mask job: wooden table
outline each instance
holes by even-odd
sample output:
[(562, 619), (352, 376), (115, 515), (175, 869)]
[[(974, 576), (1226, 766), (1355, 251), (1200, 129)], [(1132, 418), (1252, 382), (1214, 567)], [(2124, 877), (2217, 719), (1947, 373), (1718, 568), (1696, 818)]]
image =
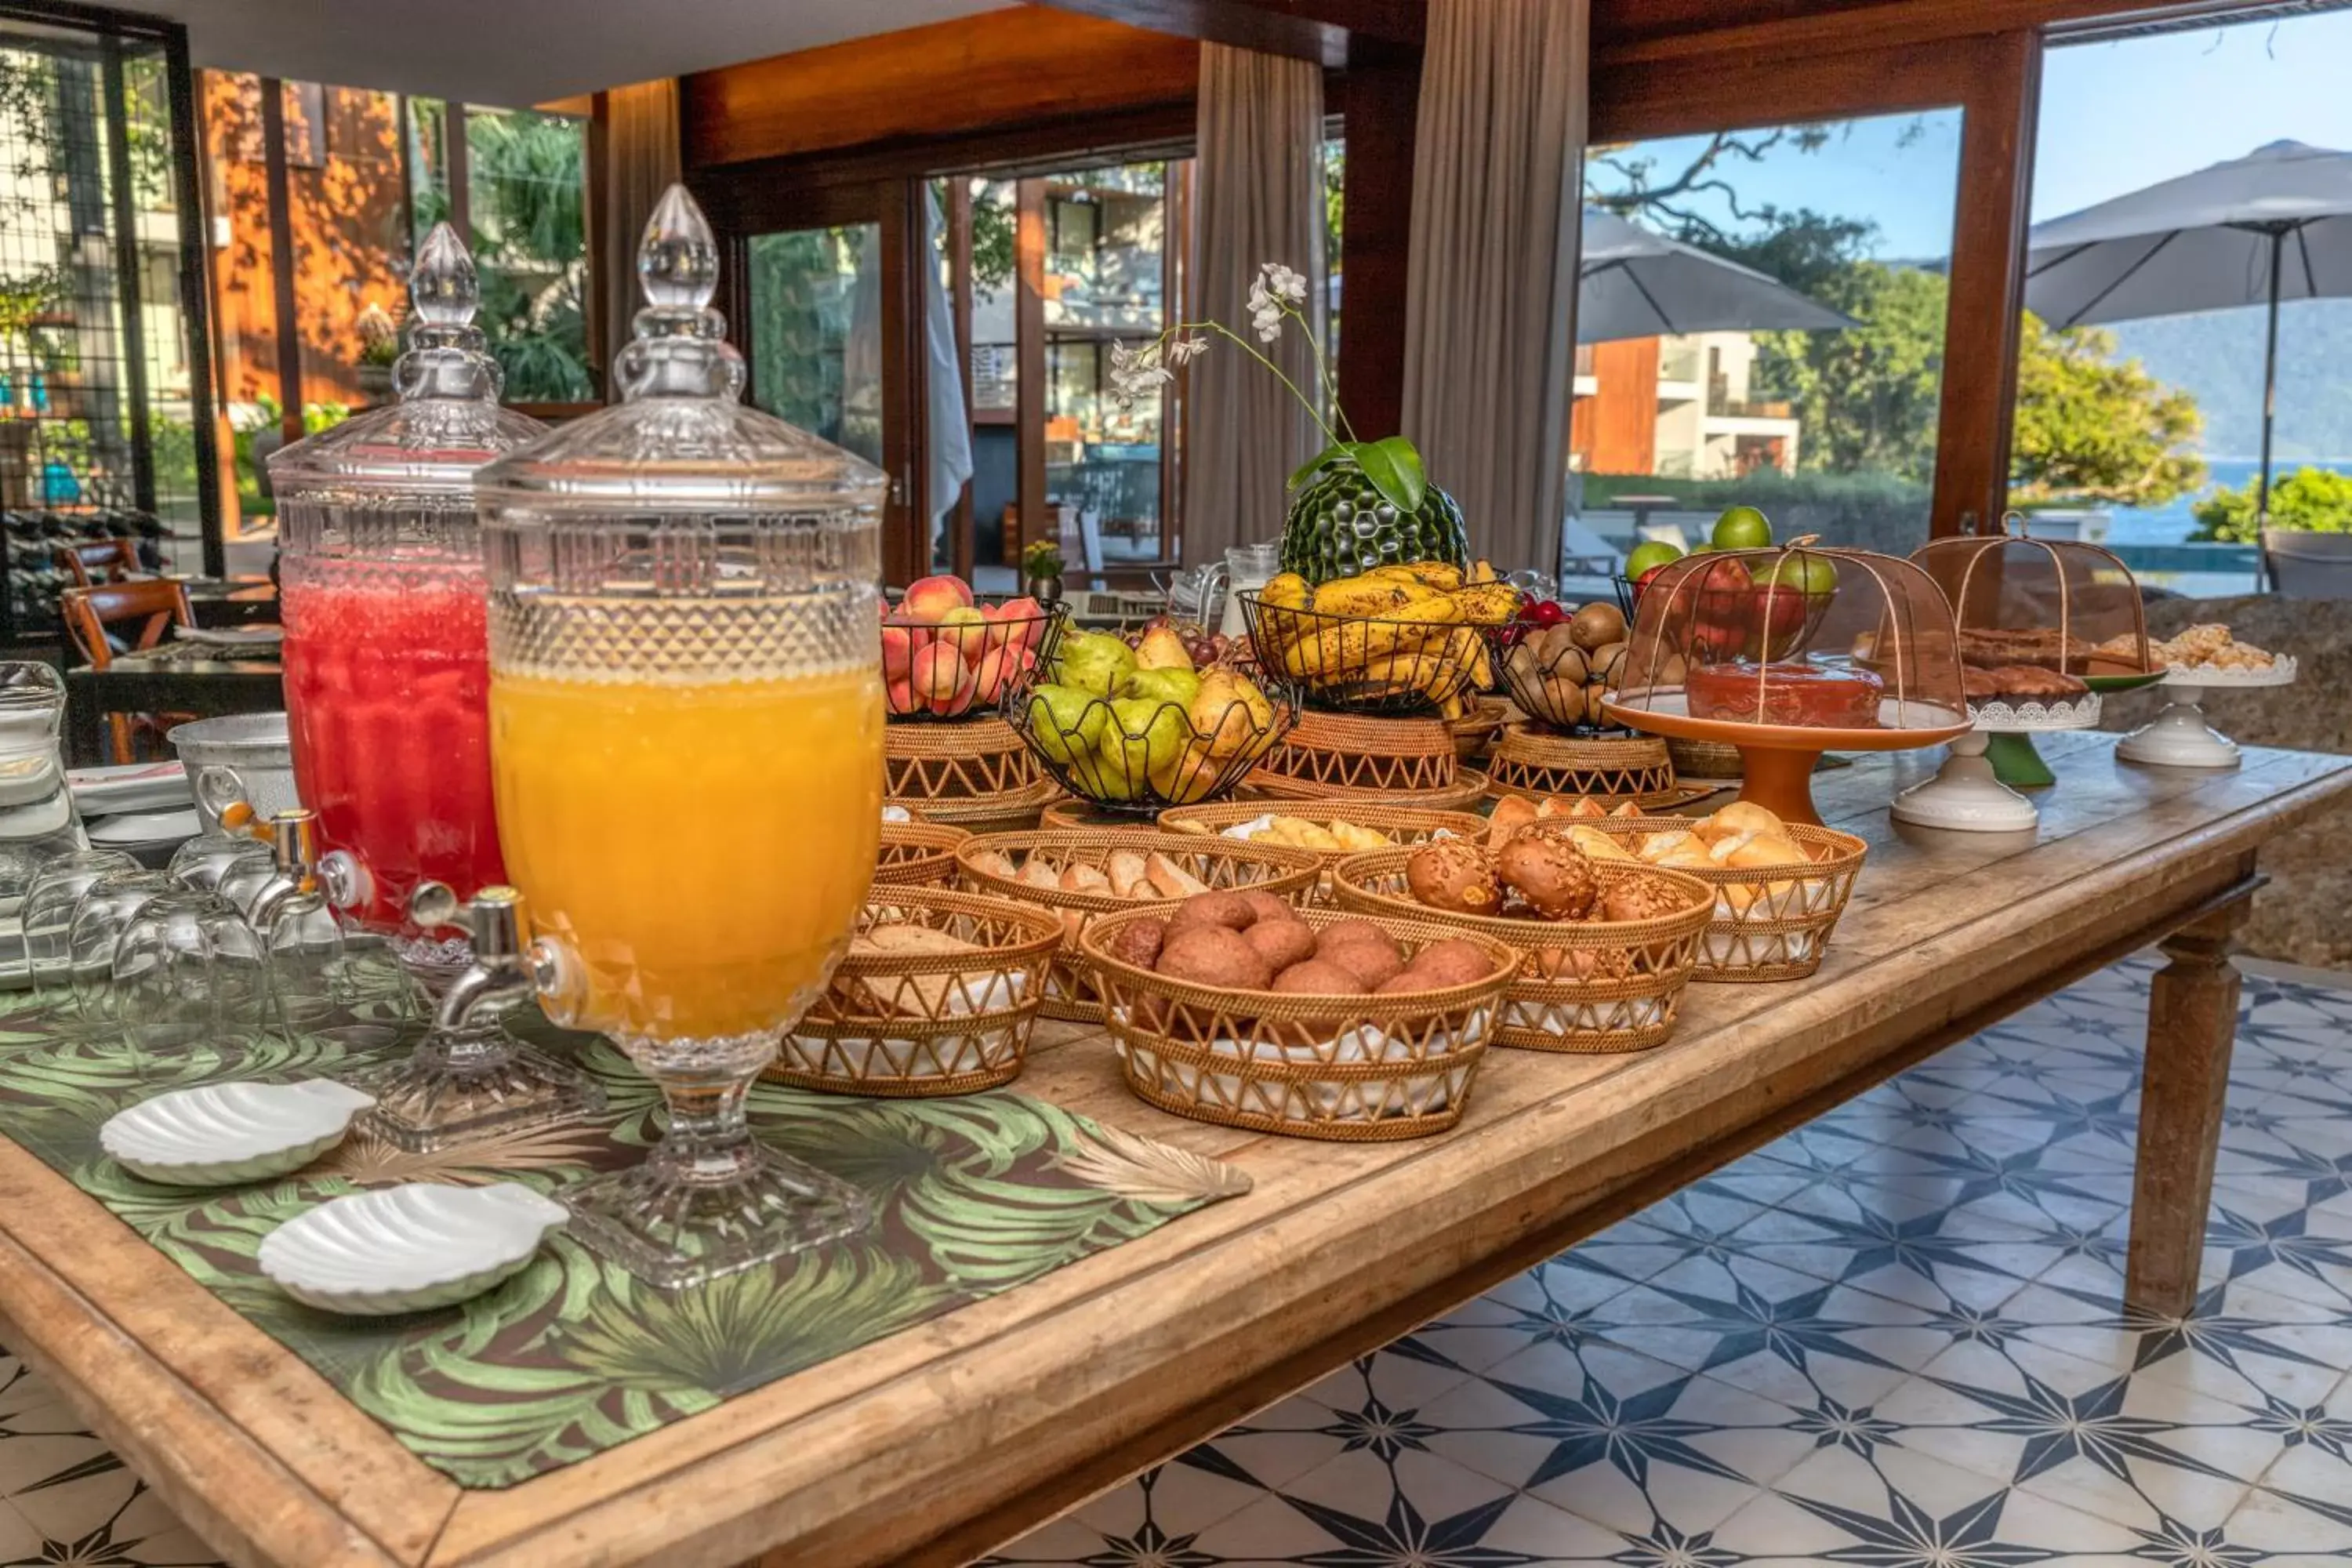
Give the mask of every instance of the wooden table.
[(217, 1547), (237, 1562), (321, 1568), (341, 1564), (824, 1568), (960, 1563), (1309, 1381), (2071, 980), (2160, 938), (2172, 960), (2156, 984), (2129, 1272), (2132, 1300), (2160, 1311), (2185, 1309), (2195, 1285), (2238, 987), (2225, 956), (2263, 841), (2352, 788), (2352, 759), (2249, 750), (2242, 772), (2204, 775), (2116, 764), (2109, 737), (2079, 733), (2048, 743), (2062, 784), (2043, 805), (2039, 843), (1892, 827), (1884, 809), (1893, 789), (1932, 773), (1935, 753), (1866, 759), (1820, 782), (1823, 815), (1869, 837), (1873, 853), (1828, 964), (1809, 983), (1695, 987), (1675, 1040), (1647, 1055), (1591, 1058), (1492, 1052), (1463, 1125), (1449, 1136), (1403, 1144), (1332, 1145), (1232, 1132), (1158, 1114), (1125, 1095), (1099, 1034), (1045, 1026), (1022, 1090), (1242, 1165), (1255, 1189), (1027, 1286), (836, 1359), (581, 1463), (505, 1491), (464, 1492), (415, 1459), (320, 1378), (16, 1146), (0, 1142), (0, 1300), (6, 1342), (53, 1376), (88, 1419)]
[(104, 715), (113, 712), (169, 712), (210, 717), (284, 709), (281, 666), (276, 661), (226, 658), (169, 658), (128, 654), (118, 656), (108, 668), (75, 668), (65, 672), (68, 695), (67, 754), (69, 766), (90, 765), (111, 761), (103, 747)]

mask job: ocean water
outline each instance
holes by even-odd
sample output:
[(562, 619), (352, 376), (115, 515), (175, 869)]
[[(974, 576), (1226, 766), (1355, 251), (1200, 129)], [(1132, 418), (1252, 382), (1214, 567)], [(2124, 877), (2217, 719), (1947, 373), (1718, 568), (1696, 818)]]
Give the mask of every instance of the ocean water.
[[(2180, 498), (2162, 508), (2115, 508), (2108, 540), (2109, 543), (2161, 544), (2186, 542), (2197, 525), (2190, 506), (2214, 489), (2242, 489), (2252, 482), (2260, 468), (2259, 458), (2209, 458), (2207, 489)], [(2273, 460), (2273, 480), (2304, 466), (2352, 474), (2352, 458), (2287, 458)]]

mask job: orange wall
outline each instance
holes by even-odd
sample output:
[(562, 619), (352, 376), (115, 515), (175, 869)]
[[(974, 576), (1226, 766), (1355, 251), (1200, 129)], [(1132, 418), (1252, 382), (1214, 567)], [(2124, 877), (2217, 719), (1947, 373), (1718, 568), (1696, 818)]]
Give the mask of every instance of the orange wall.
[(1601, 343), (1593, 347), (1594, 395), (1577, 398), (1571, 407), (1570, 443), (1584, 472), (1617, 475), (1646, 475), (1654, 471), (1659, 340), (1647, 338)]

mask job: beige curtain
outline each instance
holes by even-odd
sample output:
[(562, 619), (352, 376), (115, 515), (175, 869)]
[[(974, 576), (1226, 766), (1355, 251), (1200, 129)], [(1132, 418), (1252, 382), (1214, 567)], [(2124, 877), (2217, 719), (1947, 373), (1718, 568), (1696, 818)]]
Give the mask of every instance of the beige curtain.
[[(1326, 317), (1325, 214), (1320, 163), (1324, 113), (1321, 69), (1311, 62), (1204, 43), (1201, 47), (1194, 235), (1187, 318), (1215, 320), (1255, 344), (1245, 297), (1263, 262), (1282, 262), (1307, 279), (1308, 311), (1320, 335)], [(1220, 338), (1187, 373), (1182, 558), (1187, 564), (1221, 562), (1229, 544), (1275, 539), (1282, 528), (1285, 481), (1321, 446), (1320, 429), (1281, 383), (1234, 344)], [(1292, 321), (1276, 343), (1256, 345), (1302, 390), (1314, 396), (1317, 384), (1310, 350)]]
[(662, 193), (682, 175), (676, 80), (662, 79), (613, 89), (602, 95), (605, 101), (604, 178), (591, 191), (598, 318), (601, 331), (598, 348), (605, 362), (599, 374), (609, 373), (610, 359), (633, 336), (631, 324), (640, 303), (635, 263), (644, 227)]
[(1403, 432), (1420, 447), (1431, 481), (1449, 490), (1463, 506), (1474, 548), (1504, 568), (1559, 569), (1563, 529), (1564, 447), (1569, 417), (1582, 149), (1587, 117), (1588, 0), (1431, 0), (1417, 125), (1402, 413)]

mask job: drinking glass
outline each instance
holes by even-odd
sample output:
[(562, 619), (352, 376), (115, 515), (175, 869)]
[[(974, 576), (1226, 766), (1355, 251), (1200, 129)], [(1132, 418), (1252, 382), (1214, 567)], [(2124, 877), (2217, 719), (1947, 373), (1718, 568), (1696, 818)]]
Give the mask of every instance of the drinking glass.
[(260, 941), (242, 913), (216, 894), (176, 889), (153, 896), (126, 921), (115, 946), (110, 968), (112, 1014), (133, 1048), (163, 1051), (202, 1045), (237, 1033), (269, 1027), (275, 1021), (270, 970)]
[(484, 468), (477, 478), (490, 581), (491, 753), (500, 837), (509, 873), (527, 900), (542, 1005), (558, 1023), (604, 1032), (663, 1091), (668, 1125), (642, 1164), (566, 1190), (573, 1237), (660, 1287), (696, 1284), (862, 1228), (872, 1211), (856, 1188), (761, 1143), (746, 1121), (746, 1095), (845, 951), (872, 874), (879, 829), (884, 711), (879, 672), (877, 520), (886, 480), (860, 459), (739, 402), (743, 368), (710, 310), (718, 255), (707, 225), (681, 187), (671, 187), (648, 225), (637, 268), (647, 303), (614, 367), (625, 399)]
[(141, 868), (132, 857), (120, 850), (79, 850), (47, 862), (35, 876), (26, 894), (21, 911), (27, 966), (31, 981), (36, 988), (70, 987), (68, 940), (75, 912), (90, 888), (104, 876), (120, 871), (137, 872)]
[(241, 869), (268, 868), (272, 862), (271, 846), (257, 838), (216, 829), (195, 836), (181, 844), (167, 865), (166, 871), (177, 884), (195, 891), (219, 891), (224, 882)]
[(67, 784), (59, 738), (65, 699), (62, 675), (50, 665), (24, 661), (0, 661), (0, 917), (16, 917), (36, 874), (48, 861), (89, 847)]
[(152, 899), (181, 890), (164, 872), (140, 868), (104, 873), (91, 884), (77, 907), (68, 931), (67, 968), (77, 1006), (84, 1019), (97, 1024), (113, 1021), (111, 971), (119, 942), (131, 921)]

